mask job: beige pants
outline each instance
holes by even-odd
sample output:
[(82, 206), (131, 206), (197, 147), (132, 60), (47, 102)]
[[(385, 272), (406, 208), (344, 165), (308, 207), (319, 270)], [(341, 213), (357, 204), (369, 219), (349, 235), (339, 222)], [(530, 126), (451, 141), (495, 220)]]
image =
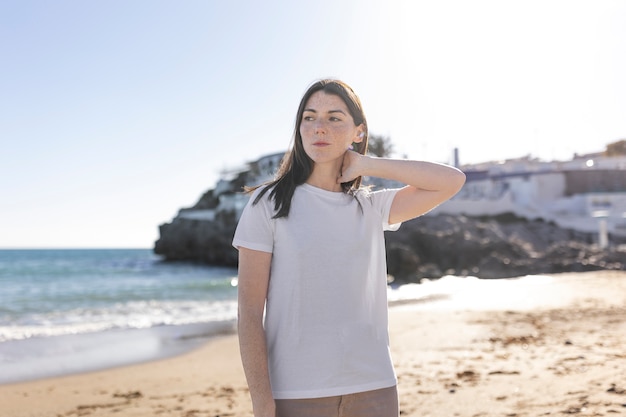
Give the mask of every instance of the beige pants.
[(397, 388), (393, 387), (341, 396), (307, 399), (285, 400), (276, 400), (276, 417), (399, 417), (399, 410)]

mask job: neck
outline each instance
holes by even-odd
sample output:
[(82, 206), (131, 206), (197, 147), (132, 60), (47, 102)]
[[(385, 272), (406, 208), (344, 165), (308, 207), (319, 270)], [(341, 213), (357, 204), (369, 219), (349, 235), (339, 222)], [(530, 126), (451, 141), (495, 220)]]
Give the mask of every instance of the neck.
[(313, 170), (306, 182), (307, 184), (329, 191), (338, 192), (342, 191), (341, 184), (337, 184), (338, 172), (336, 169), (324, 169), (320, 166), (316, 165)]

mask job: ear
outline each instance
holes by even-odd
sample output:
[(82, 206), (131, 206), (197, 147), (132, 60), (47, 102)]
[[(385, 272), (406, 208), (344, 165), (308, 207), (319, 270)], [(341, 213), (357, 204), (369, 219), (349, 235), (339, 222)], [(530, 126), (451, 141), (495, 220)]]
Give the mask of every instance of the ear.
[(352, 141), (356, 143), (360, 143), (364, 140), (365, 136), (365, 129), (363, 125), (364, 124), (362, 124), (358, 126), (357, 131), (356, 138)]

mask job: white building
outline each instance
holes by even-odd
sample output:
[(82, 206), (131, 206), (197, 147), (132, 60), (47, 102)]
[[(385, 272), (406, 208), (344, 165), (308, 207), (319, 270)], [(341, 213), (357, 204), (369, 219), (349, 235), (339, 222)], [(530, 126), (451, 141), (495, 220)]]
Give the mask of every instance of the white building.
[(470, 165), (462, 167), (467, 176), (466, 185), (453, 199), (434, 210), (433, 213), (463, 214), (471, 216), (494, 215), (510, 213), (529, 219), (540, 219), (553, 222), (564, 228), (588, 232), (595, 232), (599, 230), (599, 222), (605, 222), (609, 233), (626, 237), (626, 157), (612, 157), (595, 156), (575, 159), (571, 161), (543, 162), (528, 158), (515, 159), (499, 163)]

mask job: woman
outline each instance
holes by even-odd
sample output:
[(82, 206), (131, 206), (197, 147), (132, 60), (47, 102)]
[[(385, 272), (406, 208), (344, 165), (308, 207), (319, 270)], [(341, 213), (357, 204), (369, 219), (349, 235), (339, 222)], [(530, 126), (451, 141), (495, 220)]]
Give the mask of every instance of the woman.
[[(360, 101), (349, 85), (337, 80), (321, 80), (310, 86), (301, 100), (297, 114), (292, 148), (284, 158), (275, 180), (250, 190), (253, 194), (242, 215), (232, 243), (239, 251), (239, 337), (242, 361), (252, 400), (255, 417), (398, 416), (397, 382), (388, 347), (384, 230), (397, 230), (400, 223), (422, 215), (453, 196), (464, 185), (465, 175), (456, 168), (428, 162), (367, 157), (368, 127)], [(371, 192), (361, 186), (362, 176), (379, 177), (407, 184), (404, 188)]]

